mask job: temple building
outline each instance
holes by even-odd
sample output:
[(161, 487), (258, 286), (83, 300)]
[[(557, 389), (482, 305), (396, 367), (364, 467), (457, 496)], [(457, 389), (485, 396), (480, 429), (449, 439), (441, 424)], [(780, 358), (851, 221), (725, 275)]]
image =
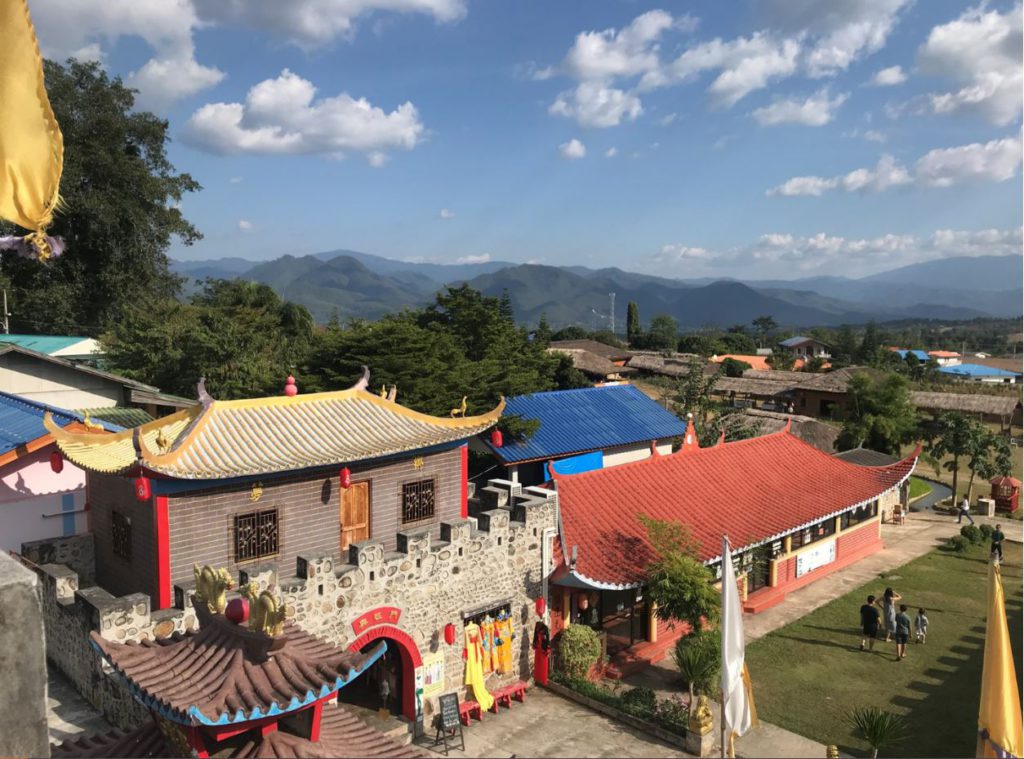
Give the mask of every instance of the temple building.
[(746, 612), (757, 612), (781, 601), (787, 593), (881, 549), (881, 513), (899, 500), (901, 487), (914, 469), (918, 452), (890, 466), (858, 466), (829, 455), (793, 435), (788, 426), (776, 433), (700, 449), (691, 420), (682, 448), (672, 455), (659, 455), (617, 467), (576, 474), (552, 474), (560, 509), (559, 566), (551, 576), (552, 633), (571, 623), (585, 623), (600, 631), (611, 660), (610, 674), (619, 674), (663, 657), (687, 627), (658, 620), (643, 591), (648, 567), (655, 558), (639, 515), (684, 524), (699, 543), (699, 558), (721, 578), (721, 536), (729, 536)]
[[(555, 493), (507, 484), (470, 493), (467, 475), (467, 441), (497, 423), (505, 403), (480, 416), (437, 418), (400, 406), (394, 395), (367, 392), (368, 370), (356, 385), (345, 390), (300, 395), (290, 377), (282, 396), (228, 401), (213, 400), (200, 385), (197, 406), (123, 432), (67, 431), (51, 418), (46, 424), (67, 460), (86, 471), (92, 531), (63, 540), (57, 554), (74, 540), (89, 545), (90, 566), (41, 565), (48, 656), (116, 725), (136, 725), (141, 714), (88, 660), (82, 630), (96, 630), (106, 641), (165, 641), (196, 628), (190, 600), (195, 590), (195, 565), (222, 566), (233, 583), (277, 590), (295, 626), (352, 653), (367, 653), (381, 640), (388, 644), (382, 661), (389, 674), (394, 711), (415, 724), (429, 723), (443, 691), (464, 691), (463, 635), (467, 629), (503, 630), (501, 652), (484, 666), (480, 688), (496, 692), (530, 678), (531, 656), (528, 633), (537, 620), (536, 601), (542, 595), (556, 521)], [(376, 709), (377, 687), (365, 676), (342, 692), (341, 699)]]
[(51, 750), (52, 757), (316, 757), (421, 757), (427, 754), (384, 735), (338, 704), (338, 694), (383, 656), (387, 646), (382, 640), (365, 653), (347, 651), (302, 630), (290, 621), (273, 621), (274, 596), (252, 597), (253, 609), (240, 598), (228, 605), (220, 586), (221, 608), (197, 595), (194, 602), (200, 628), (166, 641), (113, 642), (93, 631), (93, 644), (119, 681), (149, 710), (149, 717), (134, 729), (68, 740)]

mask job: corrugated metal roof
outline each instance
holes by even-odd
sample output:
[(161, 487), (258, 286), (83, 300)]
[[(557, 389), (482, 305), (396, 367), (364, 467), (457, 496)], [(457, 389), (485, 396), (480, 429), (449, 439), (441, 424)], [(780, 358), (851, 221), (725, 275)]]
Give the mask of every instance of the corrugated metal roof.
[(504, 413), (540, 421), (540, 429), (526, 441), (506, 440), (501, 448), (491, 447), (497, 456), (507, 463), (511, 463), (555, 457), (675, 436), (682, 436), (687, 428), (685, 422), (660, 406), (633, 385), (616, 385), (603, 387), (545, 392), (509, 398)]
[(898, 349), (895, 351), (901, 358), (905, 359), (907, 354), (911, 353), (919, 360), (926, 363), (929, 359), (929, 354), (923, 350), (915, 349), (910, 350), (904, 349)]
[[(83, 417), (73, 412), (30, 400), (10, 393), (0, 392), (0, 454), (4, 454), (49, 434), (43, 423), (43, 416), (48, 412), (61, 428), (73, 422), (81, 422)], [(104, 428), (113, 431), (119, 431), (121, 427), (105, 423)]]
[(945, 373), (962, 376), (979, 377), (1013, 377), (1020, 376), (1019, 373), (1012, 372), (992, 367), (975, 364), (959, 364), (959, 365), (940, 367), (939, 371)]
[(50, 355), (58, 351), (89, 339), (85, 337), (46, 335), (0, 334), (0, 342), (15, 344), (34, 351)]

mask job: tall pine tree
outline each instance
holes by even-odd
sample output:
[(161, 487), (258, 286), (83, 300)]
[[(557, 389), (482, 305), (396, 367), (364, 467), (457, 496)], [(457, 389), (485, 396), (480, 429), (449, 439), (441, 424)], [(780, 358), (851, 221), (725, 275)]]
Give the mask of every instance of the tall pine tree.
[(638, 344), (642, 335), (638, 304), (633, 301), (629, 301), (627, 306), (626, 323), (626, 328), (627, 342), (631, 347)]

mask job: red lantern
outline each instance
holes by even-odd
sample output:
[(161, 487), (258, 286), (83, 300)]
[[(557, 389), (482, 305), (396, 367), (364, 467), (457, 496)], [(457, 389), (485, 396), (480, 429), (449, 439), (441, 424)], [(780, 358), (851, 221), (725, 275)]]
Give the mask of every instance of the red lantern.
[(541, 597), (535, 600), (535, 612), (538, 617), (543, 617), (545, 613), (546, 609), (546, 603), (545, 598)]
[(62, 472), (64, 465), (63, 457), (59, 451), (55, 450), (50, 454), (50, 464), (52, 471), (58, 474)]
[(348, 467), (343, 467), (340, 472), (340, 484), (342, 488), (348, 488), (352, 485), (352, 480), (351, 473)]
[(225, 610), (225, 617), (234, 624), (241, 624), (248, 620), (250, 611), (248, 599), (240, 597), (229, 601)]
[(444, 640), (447, 645), (452, 645), (455, 641), (455, 625), (452, 623), (447, 623), (444, 628)]
[(151, 494), (151, 485), (150, 481), (147, 477), (141, 476), (135, 479), (134, 484), (136, 498), (140, 501), (146, 501), (150, 500)]
[(503, 446), (503, 435), (500, 429), (494, 428), (491, 433), (491, 443), (493, 447), (499, 448)]

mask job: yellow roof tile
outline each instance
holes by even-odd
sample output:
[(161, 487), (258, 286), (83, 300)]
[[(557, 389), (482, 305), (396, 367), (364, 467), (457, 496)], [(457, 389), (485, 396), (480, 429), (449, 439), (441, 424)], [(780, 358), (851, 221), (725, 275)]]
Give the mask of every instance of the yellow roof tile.
[(497, 422), (504, 407), (504, 400), (493, 410), (477, 417), (441, 418), (419, 413), (359, 388), (324, 393), (212, 402), (203, 407), (195, 407), (115, 435), (68, 432), (46, 423), (66, 457), (85, 469), (102, 472), (122, 472), (135, 465), (180, 479), (215, 479), (264, 474), (371, 459), (462, 440), (482, 432)]

